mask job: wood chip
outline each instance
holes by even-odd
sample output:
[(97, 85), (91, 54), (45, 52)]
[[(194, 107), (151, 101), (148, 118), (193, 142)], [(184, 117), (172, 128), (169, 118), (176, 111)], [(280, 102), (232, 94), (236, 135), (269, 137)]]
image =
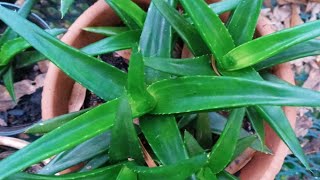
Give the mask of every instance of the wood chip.
[(17, 149), (21, 149), (28, 145), (29, 143), (29, 142), (19, 139), (10, 137), (0, 136), (0, 145), (10, 147)]

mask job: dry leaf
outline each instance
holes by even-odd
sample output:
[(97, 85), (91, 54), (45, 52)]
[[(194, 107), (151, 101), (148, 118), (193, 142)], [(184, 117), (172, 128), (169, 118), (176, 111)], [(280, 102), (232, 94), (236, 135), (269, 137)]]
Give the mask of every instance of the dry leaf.
[(307, 134), (309, 129), (312, 127), (313, 123), (312, 124), (312, 119), (305, 116), (300, 116), (302, 117), (298, 117), (297, 120), (295, 129), (295, 133), (297, 137), (303, 137)]
[[(30, 80), (24, 80), (14, 83), (14, 87), (16, 95), (17, 101), (18, 102), (21, 97), (25, 95), (29, 95), (33, 93), (39, 88), (43, 86), (45, 74), (41, 74), (37, 76), (34, 81)], [(0, 85), (0, 111), (6, 111), (15, 107), (16, 105), (17, 104), (13, 102), (8, 92), (5, 87), (5, 86)]]
[(75, 112), (80, 110), (85, 100), (86, 94), (87, 89), (83, 87), (83, 86), (78, 83), (75, 83), (73, 87), (71, 95), (69, 100), (69, 104), (68, 108), (69, 112)]
[(37, 63), (42, 74), (43, 73), (47, 73), (49, 65), (49, 61), (47, 60), (43, 61), (41, 61)]
[(309, 74), (309, 76), (307, 80), (305, 82), (302, 87), (315, 90), (318, 91), (320, 91), (320, 70), (318, 69), (312, 69)]
[(0, 120), (0, 126), (7, 126), (7, 124), (1, 117)]
[(29, 142), (16, 138), (8, 137), (0, 136), (0, 145), (10, 147), (17, 149), (21, 149), (29, 144)]

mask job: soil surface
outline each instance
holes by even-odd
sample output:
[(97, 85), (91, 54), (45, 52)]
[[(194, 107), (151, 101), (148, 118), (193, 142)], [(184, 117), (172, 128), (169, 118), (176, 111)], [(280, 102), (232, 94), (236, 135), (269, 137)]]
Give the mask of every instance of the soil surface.
[[(109, 54), (104, 54), (100, 56), (99, 55), (100, 59), (109, 64), (110, 64), (123, 71), (126, 72), (128, 71), (128, 67), (127, 60), (119, 56), (115, 55), (115, 53), (107, 53)], [(90, 91), (88, 90), (87, 89), (86, 96), (82, 109), (87, 109), (85, 108), (93, 107), (105, 102), (105, 101)]]

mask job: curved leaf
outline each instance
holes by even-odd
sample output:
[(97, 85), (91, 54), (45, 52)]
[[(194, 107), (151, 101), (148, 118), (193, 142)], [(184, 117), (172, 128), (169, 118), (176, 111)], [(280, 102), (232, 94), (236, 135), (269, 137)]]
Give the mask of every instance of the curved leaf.
[(240, 1), (241, 0), (222, 0), (224, 1), (220, 1), (215, 3), (210, 4), (209, 7), (217, 14), (221, 14), (228, 11), (235, 9), (238, 5)]
[(129, 102), (126, 96), (119, 98), (119, 105), (117, 110), (113, 128), (112, 127), (112, 132), (109, 153), (110, 160), (114, 162), (127, 160), (129, 158), (133, 159), (138, 162), (143, 163), (144, 161), (138, 137), (133, 123), (133, 119)]
[(86, 172), (76, 173), (63, 175), (59, 176), (47, 175), (41, 175), (24, 173), (20, 172), (6, 178), (6, 180), (54, 180), (58, 179), (59, 180), (72, 180), (76, 179), (85, 180), (89, 179), (92, 180), (97, 180), (114, 179), (115, 180), (123, 166), (123, 164), (116, 164), (118, 165), (114, 165), (103, 168), (98, 169)]
[[(161, 57), (170, 58), (172, 53), (173, 45), (172, 38), (173, 40), (173, 30), (171, 26), (161, 14), (152, 2), (149, 7), (147, 16), (140, 39), (140, 46), (143, 57)], [(146, 76), (146, 84), (150, 84), (157, 81), (162, 79), (166, 79), (170, 78), (170, 75), (150, 68), (145, 68)], [(168, 3), (170, 6), (175, 7), (177, 3), (177, 0), (165, 0), (165, 3)]]
[[(27, 41), (20, 37), (16, 38), (11, 40), (9, 40), (2, 45), (0, 51), (0, 66), (2, 66), (6, 65), (10, 62), (11, 62), (14, 56), (32, 46), (27, 42)], [(63, 29), (51, 29), (46, 31), (53, 36), (56, 36), (66, 31)]]
[[(32, 46), (44, 55), (64, 71), (68, 75), (99, 96), (106, 100), (109, 100), (120, 96), (123, 92), (127, 77), (125, 73), (95, 58), (89, 56), (76, 49), (66, 45), (50, 35), (38, 27), (24, 19), (20, 17), (15, 13), (0, 6), (0, 19), (17, 32), (21, 36), (27, 40)], [(96, 82), (103, 82), (97, 86)], [(82, 72), (78, 73), (80, 69)], [(95, 79), (95, 81), (91, 80)]]
[[(89, 111), (69, 122), (57, 129), (43, 136), (29, 145), (19, 151), (8, 157), (0, 162), (0, 179), (1, 179), (19, 171), (31, 165), (58, 153), (69, 149), (97, 135), (101, 134), (112, 127), (115, 116), (115, 112), (119, 104), (118, 100), (114, 100), (108, 102), (93, 109)], [(87, 131), (85, 135), (83, 135), (83, 130)], [(19, 158), (23, 156), (25, 158)]]
[[(170, 114), (174, 113), (198, 111), (204, 110), (235, 107), (255, 105), (271, 105), (310, 106), (314, 107), (320, 105), (320, 93), (306, 89), (288, 85), (278, 84), (267, 82), (250, 80), (238, 78), (206, 76), (182, 77), (174, 79), (160, 81), (155, 83), (148, 87), (148, 90), (156, 100), (158, 102), (154, 110), (149, 113), (154, 114)], [(308, 102), (304, 100), (308, 98)]]
[(231, 36), (226, 28), (216, 13), (213, 12), (203, 0), (180, 0), (182, 5), (193, 21), (196, 28), (207, 45), (212, 53), (213, 53), (216, 60), (218, 61), (222, 60), (223, 56), (235, 47)]
[[(18, 11), (18, 13), (21, 17), (26, 18), (29, 14), (33, 6), (37, 1), (38, 0), (26, 0), (22, 6)], [(0, 46), (1, 46), (6, 42), (9, 40), (13, 39), (17, 37), (17, 33), (10, 28), (6, 28), (6, 29), (2, 34), (0, 37)]]
[(166, 19), (178, 33), (184, 41), (188, 46), (191, 52), (196, 56), (200, 55), (207, 54), (210, 52), (208, 48), (205, 44), (202, 38), (194, 38), (200, 35), (199, 34), (194, 26), (190, 23), (177, 11), (171, 6), (162, 0), (153, 0), (152, 2), (156, 7), (159, 11)]
[(179, 162), (172, 165), (169, 165), (151, 168), (133, 165), (127, 165), (129, 169), (138, 174), (138, 179), (145, 180), (163, 180), (163, 177), (166, 177), (166, 179), (184, 179), (190, 176), (206, 164), (207, 160), (207, 159), (206, 155), (201, 155), (185, 160), (179, 161)]
[(16, 59), (15, 64), (15, 68), (17, 69), (26, 67), (34, 64), (40, 61), (48, 59), (45, 56), (40, 53), (36, 51), (27, 51), (19, 54), (15, 57)]
[[(133, 1), (129, 0), (105, 0), (120, 17), (125, 24), (131, 29), (140, 29), (143, 27), (146, 16), (146, 13), (136, 4)], [(130, 11), (127, 10), (130, 9)]]
[(74, 2), (74, 0), (61, 0), (60, 3), (60, 10), (62, 17), (63, 18), (67, 12)]
[(151, 58), (145, 57), (144, 60), (144, 64), (149, 67), (160, 71), (172, 74), (179, 76), (183, 76), (202, 75), (215, 75), (215, 74), (211, 66), (211, 55), (203, 55), (205, 56), (193, 57), (195, 58), (177, 59), (170, 58), (152, 57)]
[(197, 179), (202, 180), (210, 180), (208, 179), (213, 180), (218, 180), (216, 176), (210, 169), (211, 168), (205, 167), (201, 169), (197, 174)]
[(248, 108), (247, 109), (247, 116), (250, 121), (253, 128), (259, 139), (261, 144), (260, 144), (263, 149), (265, 142), (265, 135), (264, 124), (263, 120), (259, 115), (255, 108), (251, 107), (250, 107)]
[(257, 140), (257, 136), (255, 135), (248, 135), (248, 136), (238, 139), (236, 147), (232, 157), (231, 160), (232, 161), (234, 160), (240, 155), (248, 148)]
[(163, 165), (174, 164), (188, 158), (188, 155), (183, 143), (180, 132), (175, 119), (174, 116), (145, 116), (140, 119), (140, 125), (141, 129), (147, 140), (152, 149)]
[(212, 136), (212, 135), (210, 127), (210, 123), (209, 114), (207, 113), (199, 113), (195, 123), (195, 127), (196, 133), (195, 133), (197, 141), (198, 141), (200, 145), (206, 149), (210, 149), (212, 146), (213, 141)]
[(70, 113), (55, 117), (54, 118), (43, 121), (41, 121), (28, 128), (25, 133), (30, 133), (35, 134), (39, 133), (42, 134), (47, 133), (53, 130), (70, 121), (82, 114), (86, 112), (92, 108), (88, 108), (90, 109), (86, 109), (79, 111)]
[(91, 32), (105, 35), (106, 36), (112, 36), (116, 35), (129, 31), (130, 29), (126, 27), (87, 27), (82, 29), (89, 32)]
[(89, 171), (93, 169), (96, 169), (100, 167), (105, 164), (109, 159), (109, 155), (108, 157), (107, 152), (102, 152), (102, 153), (96, 156), (86, 163), (86, 165), (78, 172), (85, 172)]
[(191, 157), (205, 153), (204, 149), (199, 145), (197, 141), (189, 132), (185, 130), (184, 133), (184, 143), (188, 152)]
[(259, 70), (267, 68), (283, 63), (300, 58), (311, 56), (320, 55), (320, 40), (309, 40), (309, 41), (297, 44), (285, 50), (278, 54), (258, 63), (253, 66), (256, 70)]
[(152, 110), (155, 106), (156, 103), (154, 99), (149, 93), (146, 89), (145, 79), (144, 72), (144, 67), (143, 58), (139, 48), (135, 46), (131, 55), (129, 64), (128, 75), (128, 94), (131, 105), (131, 107), (133, 114), (139, 114), (139, 112), (148, 112)]
[(87, 160), (95, 156), (104, 152), (109, 148), (111, 136), (111, 133), (112, 132), (108, 131), (104, 133), (82, 143), (70, 150), (66, 151), (63, 152), (56, 156), (46, 165), (39, 171), (36, 173), (40, 174), (49, 175), (54, 175), (54, 174), (73, 166), (78, 164), (79, 163)]
[(245, 108), (241, 108), (233, 110), (232, 110), (230, 114), (226, 125), (222, 133), (212, 150), (209, 157), (209, 167), (214, 174), (216, 174), (220, 172), (227, 166), (231, 159), (234, 153), (234, 151), (236, 147), (238, 138), (239, 138), (240, 130), (242, 125), (242, 121), (244, 117), (245, 113)]
[(320, 21), (312, 21), (304, 24), (293, 28), (287, 29), (265, 36), (261, 37), (249, 42), (242, 45), (234, 49), (224, 56), (222, 60), (219, 64), (222, 69), (231, 71), (248, 67), (262, 61), (295, 45), (302, 42), (309, 40), (318, 36), (320, 36)]
[(237, 7), (232, 14), (230, 21), (228, 23), (227, 28), (231, 35), (233, 39), (236, 46), (238, 46), (248, 41), (252, 40), (253, 37), (260, 12), (261, 7), (263, 2), (263, 0), (241, 0), (238, 5)]
[(131, 49), (139, 40), (141, 32), (141, 30), (134, 30), (130, 31), (124, 32), (114, 36), (108, 37), (96, 42), (84, 47), (85, 48), (81, 48), (81, 51), (85, 52), (87, 54), (94, 56), (98, 55), (126, 49)]
[(121, 169), (121, 170), (117, 178), (115, 179), (118, 180), (137, 180), (137, 174), (135, 173), (131, 170), (125, 166)]
[(4, 74), (3, 77), (3, 81), (5, 86), (11, 97), (14, 102), (16, 102), (16, 98), (14, 86), (14, 74), (13, 65), (10, 64), (8, 69), (7, 70)]

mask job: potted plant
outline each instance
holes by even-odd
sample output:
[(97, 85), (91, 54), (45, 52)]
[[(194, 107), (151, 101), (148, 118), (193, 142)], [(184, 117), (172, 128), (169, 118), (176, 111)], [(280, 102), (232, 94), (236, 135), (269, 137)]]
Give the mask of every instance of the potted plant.
[[(30, 81), (35, 81), (27, 74), (34, 74), (41, 73), (40, 70), (38, 71), (32, 68), (35, 63), (41, 60), (46, 60), (45, 56), (31, 48), (31, 45), (27, 43), (24, 39), (18, 37), (16, 33), (9, 28), (6, 27), (4, 23), (1, 22), (1, 27), (0, 27), (2, 35), (0, 37), (0, 49), (1, 47), (0, 56), (1, 60), (0, 64), (0, 75), (2, 82), (5, 86), (7, 90), (12, 99), (12, 102), (9, 96), (7, 98), (7, 102), (3, 102), (2, 111), (9, 109), (16, 105), (13, 104), (20, 100), (16, 98), (16, 94), (14, 90), (14, 82), (23, 80), (23, 75), (30, 79)], [(39, 120), (35, 117), (37, 113), (35, 113), (36, 106), (32, 110), (34, 115), (22, 115), (18, 113), (13, 113), (15, 111), (27, 111), (27, 110), (22, 103), (19, 103), (17, 108), (11, 110), (13, 114), (12, 113), (13, 122), (9, 122), (7, 126), (0, 126), (0, 135), (13, 135), (18, 134), (24, 131), (25, 129)], [(27, 17), (30, 21), (34, 23), (40, 27), (47, 30), (50, 34), (56, 35), (62, 32), (61, 30), (50, 30), (49, 26), (39, 17), (36, 14), (30, 13), (30, 11), (35, 1), (28, 0), (21, 8), (13, 4), (1, 2), (0, 5), (1, 5), (14, 11), (18, 11), (19, 14), (23, 17)], [(14, 76), (16, 70), (20, 70), (20, 72), (16, 72), (20, 77)], [(3, 115), (5, 116), (4, 120), (10, 119), (7, 115)], [(39, 111), (38, 116), (41, 116), (40, 107), (38, 107)], [(22, 93), (18, 93), (19, 99), (21, 95), (22, 97)], [(31, 95), (32, 91), (26, 93)], [(38, 86), (35, 82), (34, 87)], [(26, 114), (28, 112), (21, 112)]]
[[(130, 29), (125, 37), (139, 35), (140, 41), (131, 43), (132, 53), (129, 66), (128, 75), (88, 55), (110, 52), (110, 38), (99, 41), (83, 48), (79, 51), (58, 41), (15, 14), (0, 7), (0, 18), (71, 77), (108, 102), (95, 108), (45, 121), (33, 128), (28, 132), (48, 132), (47, 134), (22, 150), (0, 162), (4, 168), (0, 170), (1, 177), (16, 178), (61, 178), (57, 176), (16, 173), (32, 164), (64, 151), (56, 157), (54, 161), (65, 160), (73, 153), (101, 149), (101, 152), (90, 157), (86, 163), (92, 165), (100, 164), (92, 170), (60, 176), (65, 179), (84, 178), (128, 178), (149, 179), (153, 178), (184, 179), (188, 177), (207, 179), (236, 178), (223, 170), (234, 158), (249, 146), (253, 147), (256, 139), (258, 143), (257, 150), (266, 151), (262, 117), (282, 139), (308, 169), (308, 164), (290, 125), (280, 106), (319, 106), (320, 93), (290, 85), (267, 73), (263, 74), (264, 79), (272, 82), (264, 81), (256, 70), (260, 70), (305, 54), (300, 51), (288, 55), (287, 51), (297, 47), (320, 34), (317, 29), (320, 23), (317, 21), (252, 40), (262, 1), (242, 1), (234, 6), (228, 1), (228, 8), (235, 9), (226, 26), (221, 21), (216, 14), (217, 9), (212, 10), (201, 0), (194, 1), (180, 0), (186, 14), (182, 15), (175, 9), (177, 2), (154, 0), (147, 14), (131, 1), (107, 1), (115, 10)], [(254, 163), (264, 155), (257, 155), (241, 173), (240, 178), (262, 178), (256, 175), (263, 174), (264, 178), (273, 178), (278, 169), (270, 170), (270, 164)], [(172, 27), (196, 57), (185, 59), (171, 59), (173, 34)], [(255, 130), (257, 135), (245, 134), (241, 127), (245, 113)], [(223, 130), (213, 146), (211, 132), (219, 123)], [(277, 157), (283, 158), (286, 151), (276, 149), (283, 145), (271, 147)], [(211, 112), (224, 110), (229, 121), (222, 120), (222, 116)], [(29, 31), (18, 30), (22, 23)], [(103, 149), (98, 144), (109, 144), (108, 149)], [(123, 7), (132, 7), (133, 11), (125, 11)], [(270, 154), (268, 163), (276, 161)], [(248, 168), (252, 166), (257, 169), (249, 173)], [(244, 11), (251, 13), (247, 16), (241, 15)], [(184, 131), (182, 140), (179, 127)], [(212, 8), (222, 7), (213, 3)], [(139, 117), (139, 121), (132, 122), (132, 119)], [(145, 163), (150, 167), (159, 165), (159, 167), (147, 168)], [(211, 70), (211, 64), (215, 67), (216, 71)], [(266, 142), (276, 146), (280, 142), (272, 143)], [(10, 17), (14, 17), (16, 21), (10, 21)], [(22, 155), (27, 158), (17, 160)], [(70, 95), (71, 88), (66, 89)], [(306, 34), (307, 29), (313, 32)], [(99, 16), (92, 19), (102, 18)]]

